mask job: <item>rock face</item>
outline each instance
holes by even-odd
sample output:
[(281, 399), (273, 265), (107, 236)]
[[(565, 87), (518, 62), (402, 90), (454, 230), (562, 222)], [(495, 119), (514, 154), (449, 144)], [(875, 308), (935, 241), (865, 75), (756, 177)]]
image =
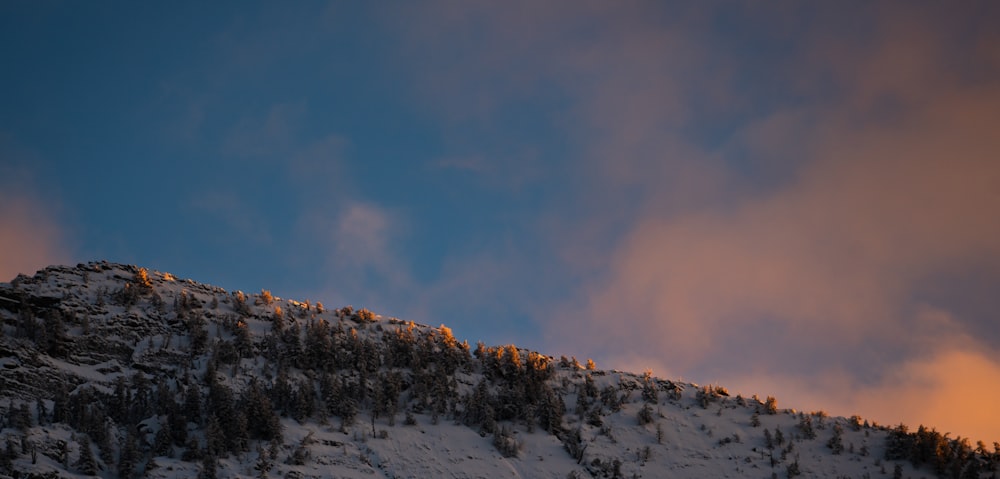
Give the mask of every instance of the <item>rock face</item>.
[(922, 432), (923, 436), (877, 427), (860, 420), (778, 409), (775, 402), (730, 395), (722, 386), (704, 387), (623, 372), (582, 368), (575, 359), (554, 358), (512, 346), (473, 346), (457, 341), (448, 328), (419, 325), (347, 307), (327, 310), (322, 304), (275, 298), (268, 291), (247, 295), (128, 265), (97, 262), (69, 267), (53, 267), (0, 284), (0, 477), (554, 477), (866, 477), (918, 473), (908, 461), (917, 441), (946, 444), (950, 455), (922, 461), (937, 470), (918, 472), (990, 477), (999, 456)]

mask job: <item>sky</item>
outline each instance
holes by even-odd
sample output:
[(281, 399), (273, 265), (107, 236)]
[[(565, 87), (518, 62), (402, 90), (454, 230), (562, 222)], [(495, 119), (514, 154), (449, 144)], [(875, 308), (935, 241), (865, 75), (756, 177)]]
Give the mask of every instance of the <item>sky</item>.
[(281, 297), (368, 308), (380, 314), (453, 328), (458, 338), (595, 360), (599, 366), (725, 386), (735, 393), (775, 395), (781, 406), (869, 418), (883, 424), (925, 424), (957, 436), (1000, 441), (1000, 214), (1000, 4), (993, 2), (464, 2), (52, 2), (0, 2), (0, 281), (47, 266), (101, 260), (134, 264), (234, 290), (268, 290)]

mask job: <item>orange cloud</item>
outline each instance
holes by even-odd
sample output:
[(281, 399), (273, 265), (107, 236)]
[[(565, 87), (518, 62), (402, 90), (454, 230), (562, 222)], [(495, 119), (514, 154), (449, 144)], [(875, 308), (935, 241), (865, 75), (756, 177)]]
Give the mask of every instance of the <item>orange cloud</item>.
[(988, 443), (999, 440), (1000, 411), (995, 408), (995, 399), (1000, 392), (1000, 362), (976, 351), (943, 351), (928, 358), (917, 358), (906, 363), (884, 383), (873, 388), (863, 389), (853, 398), (845, 398), (845, 403), (853, 406), (855, 410), (865, 411), (873, 417), (888, 422), (904, 422), (911, 425), (922, 423), (936, 428), (943, 433), (948, 432), (972, 439), (973, 445), (978, 439)]
[[(426, 9), (429, 21), (418, 22), (408, 54), (434, 65), (436, 74), (418, 80), (432, 103), (450, 117), (486, 123), (507, 104), (527, 105), (534, 96), (557, 91), (566, 108), (552, 117), (579, 154), (556, 181), (577, 189), (541, 214), (541, 226), (570, 271), (579, 272), (583, 284), (574, 300), (542, 312), (552, 352), (593, 356), (609, 367), (644, 369), (705, 381), (755, 379), (776, 389), (760, 393), (815, 400), (830, 398), (878, 413), (888, 403), (875, 400), (884, 392), (898, 390), (916, 404), (917, 398), (953, 398), (958, 376), (945, 374), (952, 367), (968, 367), (990, 376), (1000, 344), (982, 342), (956, 347), (984, 322), (921, 297), (921, 288), (977, 268), (1000, 276), (1000, 163), (995, 160), (1000, 147), (1000, 57), (992, 7), (861, 5), (851, 10), (813, 5), (769, 10), (737, 5), (721, 9), (633, 4), (574, 3), (574, 7), (528, 4), (500, 9), (486, 7)], [(973, 398), (955, 409), (997, 431), (1000, 423)], [(937, 418), (964, 428), (968, 423), (914, 406), (903, 420), (928, 423)], [(945, 324), (927, 320), (926, 310), (936, 308), (952, 319)], [(468, 39), (456, 55), (444, 39), (454, 36)], [(725, 32), (718, 22), (735, 14), (741, 21)], [(988, 428), (952, 432), (968, 436)]]
[(55, 264), (65, 264), (71, 260), (64, 244), (63, 230), (56, 222), (51, 212), (36, 199), (28, 195), (8, 190), (0, 192), (0, 222), (3, 226), (0, 230), (0, 280), (9, 281), (21, 273), (30, 275), (42, 268)]
[[(979, 65), (980, 58), (953, 60), (955, 30), (922, 13), (898, 19), (879, 13), (868, 19), (874, 26), (863, 42), (848, 41), (848, 51), (833, 49), (823, 36), (800, 40), (829, 55), (802, 63), (803, 77), (817, 79), (817, 72), (835, 70), (831, 97), (808, 105), (779, 109), (744, 125), (721, 151), (707, 151), (679, 135), (661, 116), (685, 109), (643, 110), (633, 116), (612, 101), (621, 88), (594, 89), (596, 99), (583, 99), (592, 121), (605, 127), (592, 142), (606, 171), (623, 170), (622, 183), (643, 193), (646, 203), (610, 256), (605, 275), (589, 283), (575, 304), (557, 308), (549, 339), (561, 350), (587, 351), (619, 368), (663, 367), (659, 372), (747, 384), (743, 378), (755, 378), (780, 390), (756, 392), (806, 398), (827, 405), (831, 396), (863, 415), (891, 413), (894, 402), (908, 405), (893, 416), (914, 423), (954, 425), (953, 433), (967, 436), (1000, 430), (1000, 420), (963, 385), (968, 371), (995, 378), (997, 344), (976, 344), (976, 352), (948, 347), (986, 319), (955, 316), (945, 329), (922, 320), (921, 285), (974, 268), (1000, 272), (1000, 163), (995, 160), (1000, 147), (1000, 83), (995, 66)], [(761, 169), (786, 171), (765, 188), (742, 185), (718, 157), (736, 153), (765, 158)], [(813, 85), (800, 85), (806, 95), (824, 92)]]
[[(885, 376), (883, 386), (841, 397), (865, 415), (891, 411), (894, 401), (913, 405), (896, 416), (911, 422), (955, 424), (955, 434), (970, 435), (1000, 430), (1000, 417), (964, 385), (969, 371), (995, 378), (997, 363), (982, 356), (941, 349), (943, 339), (964, 334), (969, 325), (957, 320), (944, 330), (927, 328), (914, 319), (912, 296), (920, 283), (951, 272), (972, 267), (996, 270), (1000, 265), (1000, 196), (1000, 165), (993, 156), (1000, 148), (1000, 139), (984, 130), (1000, 123), (1000, 94), (980, 95), (955, 96), (917, 112), (901, 125), (864, 131), (831, 125), (830, 140), (817, 142), (811, 152), (814, 162), (787, 188), (742, 201), (731, 209), (686, 213), (671, 217), (646, 216), (635, 226), (613, 255), (609, 277), (589, 290), (584, 311), (575, 310), (552, 329), (566, 335), (566, 324), (573, 323), (569, 339), (578, 349), (598, 351), (615, 362), (623, 351), (640, 350), (676, 371), (742, 371), (745, 363), (766, 366), (791, 375), (842, 367), (855, 374), (869, 366), (875, 376)], [(938, 355), (931, 361), (910, 360), (922, 350)], [(902, 359), (903, 380), (890, 373)]]
[(1000, 361), (981, 350), (935, 349), (925, 357), (915, 357), (893, 368), (878, 383), (866, 383), (843, 371), (826, 371), (809, 378), (762, 372), (718, 379), (722, 383), (743, 394), (776, 394), (782, 407), (816, 410), (824, 410), (833, 415), (848, 416), (856, 414), (882, 425), (892, 426), (902, 423), (912, 428), (922, 424), (955, 437), (960, 436), (989, 444), (1000, 439), (997, 427), (1000, 422), (1000, 413), (994, 406), (994, 399), (1000, 392)]

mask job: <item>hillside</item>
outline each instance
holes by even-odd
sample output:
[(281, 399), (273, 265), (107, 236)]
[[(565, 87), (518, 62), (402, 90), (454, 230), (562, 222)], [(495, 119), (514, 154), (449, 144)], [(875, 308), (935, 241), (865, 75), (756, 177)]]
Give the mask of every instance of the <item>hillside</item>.
[(556, 358), (510, 346), (471, 345), (457, 341), (448, 328), (420, 325), (359, 310), (278, 298), (265, 291), (248, 295), (128, 265), (102, 262), (50, 268), (0, 284), (0, 477), (217, 477), (357, 478), (485, 477), (493, 478), (644, 477), (995, 477), (1000, 451), (943, 436), (932, 430), (879, 427), (864, 420), (781, 408), (774, 398), (741, 397), (717, 385), (703, 386), (580, 364), (575, 358)]

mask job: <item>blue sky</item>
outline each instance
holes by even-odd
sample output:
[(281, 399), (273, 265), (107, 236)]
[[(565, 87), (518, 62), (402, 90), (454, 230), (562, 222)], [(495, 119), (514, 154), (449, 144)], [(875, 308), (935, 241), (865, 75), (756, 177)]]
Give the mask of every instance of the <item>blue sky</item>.
[(872, 417), (882, 422), (928, 423), (973, 436), (1000, 430), (1000, 416), (981, 401), (983, 384), (1000, 384), (1000, 337), (995, 290), (1000, 281), (1000, 170), (995, 159), (1000, 121), (1000, 11), (991, 1), (945, 6), (919, 2), (813, 4), (530, 2), (350, 2), (137, 4), (122, 2), (0, 3), (0, 214), (0, 276), (9, 277), (53, 264), (103, 259), (137, 264), (225, 287), (369, 308), (379, 313), (453, 328), (458, 337), (596, 359), (599, 365), (722, 384), (747, 393), (774, 394), (790, 405)]

